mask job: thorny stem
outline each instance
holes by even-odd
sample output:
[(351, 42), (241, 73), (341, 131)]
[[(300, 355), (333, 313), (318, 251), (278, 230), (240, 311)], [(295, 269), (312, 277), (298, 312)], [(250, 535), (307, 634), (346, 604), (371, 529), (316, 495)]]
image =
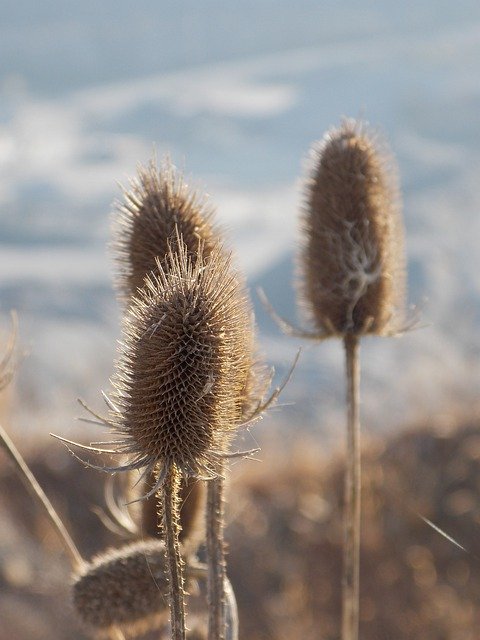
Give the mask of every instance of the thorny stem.
[(44, 509), (48, 518), (60, 537), (75, 569), (78, 569), (84, 565), (83, 559), (75, 544), (53, 506), (12, 441), (0, 424), (0, 445), (4, 450), (14, 464), (22, 479), (27, 489), (33, 497)]
[(179, 541), (179, 534), (180, 530), (178, 508), (178, 496), (180, 476), (178, 470), (175, 465), (171, 463), (163, 484), (163, 494), (162, 523), (165, 542), (167, 569), (169, 584), (170, 615), (171, 621), (171, 640), (185, 640), (186, 636), (185, 625), (185, 616), (183, 562), (180, 552)]
[(220, 476), (215, 479), (208, 481), (207, 498), (207, 531), (206, 538), (208, 573), (208, 601), (209, 613), (208, 640), (225, 640), (226, 615), (225, 608), (225, 592), (226, 568), (224, 550), (224, 504), (223, 499), (224, 479)]
[(359, 614), (359, 575), (360, 541), (361, 491), (360, 425), (359, 414), (359, 382), (360, 378), (359, 347), (358, 337), (348, 333), (344, 338), (346, 361), (348, 419), (347, 424), (347, 448), (345, 486), (344, 543), (344, 557), (342, 587), (342, 640), (358, 640)]

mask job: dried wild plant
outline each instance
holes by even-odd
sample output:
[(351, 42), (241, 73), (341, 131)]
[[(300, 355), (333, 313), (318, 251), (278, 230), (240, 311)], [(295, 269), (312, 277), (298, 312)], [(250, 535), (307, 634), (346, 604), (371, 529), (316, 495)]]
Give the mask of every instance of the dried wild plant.
[(307, 312), (319, 336), (371, 335), (387, 335), (398, 332), (402, 327), (405, 289), (404, 274), (403, 232), (397, 174), (394, 161), (383, 142), (363, 124), (347, 120), (337, 129), (332, 129), (312, 148), (310, 173), (305, 186), (305, 201), (302, 218), (302, 248), (299, 261), (299, 285), (301, 305)]
[[(153, 160), (146, 168), (140, 167), (138, 177), (131, 182), (131, 190), (124, 192), (124, 202), (118, 205), (114, 213), (112, 246), (117, 270), (116, 285), (121, 302), (128, 304), (147, 278), (158, 272), (157, 261), (166, 274), (173, 264), (169, 256), (178, 253), (180, 245), (184, 244), (189, 257), (198, 263), (207, 260), (213, 251), (227, 259), (226, 253), (220, 247), (221, 238), (213, 220), (213, 209), (205, 198), (192, 191), (167, 158), (159, 170)], [(223, 546), (223, 469), (217, 464), (215, 475), (208, 483), (206, 516), (207, 552), (209, 566), (210, 638), (223, 638), (225, 624), (225, 612), (222, 603), (226, 597), (223, 585), (226, 576)], [(248, 363), (237, 376), (244, 379), (244, 389), (234, 392), (242, 401), (236, 408), (236, 422), (256, 417), (268, 383), (265, 371), (258, 360), (252, 361), (253, 337), (251, 322), (246, 316), (252, 313), (243, 292), (243, 322), (249, 329), (243, 333), (243, 347), (237, 342), (238, 349), (248, 354)], [(147, 529), (155, 520), (154, 511), (160, 507), (156, 494), (151, 495), (150, 486), (140, 506), (142, 523)], [(199, 486), (187, 475), (183, 474), (180, 480), (180, 494), (193, 493), (201, 505)], [(199, 541), (197, 528), (191, 530), (189, 550)], [(151, 478), (146, 476), (146, 483), (151, 484)], [(238, 287), (242, 286), (237, 272)], [(189, 534), (184, 532), (184, 543)], [(241, 337), (238, 332), (236, 340)]]
[[(121, 627), (122, 631), (129, 637), (136, 637), (165, 624), (168, 620), (168, 606), (159, 606), (159, 595), (166, 593), (168, 588), (165, 572), (166, 568), (164, 543), (159, 540), (146, 539), (101, 553), (87, 563), (75, 574), (72, 587), (74, 608), (83, 625), (94, 633), (98, 637), (107, 637), (115, 626)], [(191, 563), (186, 566), (187, 578), (202, 576), (206, 569)]]
[(162, 483), (168, 468), (174, 466), (186, 476), (201, 477), (215, 477), (222, 457), (227, 451), (241, 412), (251, 358), (247, 345), (252, 342), (251, 316), (243, 288), (236, 277), (230, 273), (229, 259), (218, 246), (206, 261), (201, 248), (195, 261), (189, 258), (185, 245), (180, 245), (178, 251), (169, 253), (167, 271), (158, 262), (158, 275), (151, 274), (146, 280), (146, 285), (133, 300), (123, 322), (123, 342), (112, 383), (115, 389), (111, 400), (108, 424), (121, 439), (115, 442), (115, 452), (129, 456), (129, 462), (113, 469), (118, 470), (142, 469), (145, 478), (161, 464), (163, 472), (148, 493), (153, 494)]
[(302, 248), (299, 261), (299, 285), (301, 305), (306, 309), (315, 328), (308, 336), (321, 339), (333, 336), (341, 337), (345, 346), (347, 387), (347, 462), (345, 484), (345, 510), (342, 633), (343, 640), (356, 640), (358, 635), (361, 465), (360, 460), (359, 381), (359, 338), (363, 335), (393, 335), (403, 327), (403, 300), (405, 291), (403, 241), (399, 193), (393, 160), (376, 137), (363, 124), (347, 120), (338, 129), (332, 129), (312, 151), (312, 166), (306, 184), (306, 194), (302, 220)]
[(137, 178), (131, 180), (129, 189), (125, 189), (123, 202), (117, 202), (112, 218), (112, 252), (115, 264), (115, 285), (120, 301), (128, 305), (131, 299), (144, 284), (145, 277), (157, 270), (156, 262), (157, 258), (164, 269), (169, 266), (167, 257), (170, 248), (174, 249), (177, 238), (181, 237), (187, 248), (188, 255), (193, 258), (197, 254), (199, 242), (203, 242), (203, 254), (206, 259), (218, 241), (218, 233), (213, 222), (214, 209), (205, 196), (201, 196), (189, 187), (181, 173), (177, 171), (167, 157), (159, 169), (154, 159), (145, 167), (139, 166)]
[[(156, 482), (144, 498), (160, 492), (165, 543), (169, 563), (173, 638), (184, 638), (183, 574), (178, 542), (178, 494), (180, 477), (192, 477), (212, 480), (222, 475), (224, 458), (229, 456), (229, 444), (244, 415), (245, 407), (254, 403), (244, 395), (252, 390), (247, 378), (254, 366), (252, 316), (243, 285), (230, 268), (230, 259), (218, 244), (205, 259), (202, 244), (195, 259), (189, 257), (187, 248), (179, 238), (175, 251), (170, 249), (165, 268), (157, 261), (157, 274), (152, 273), (146, 278), (144, 287), (132, 301), (123, 321), (123, 343), (112, 383), (115, 390), (109, 402), (109, 418), (105, 421), (116, 436), (113, 449), (84, 448), (127, 456), (127, 462), (114, 467), (104, 467), (105, 472), (141, 470), (140, 482), (156, 473)], [(216, 637), (224, 637), (225, 615), (224, 595), (225, 571), (223, 555), (223, 497), (220, 483), (210, 482), (209, 489), (210, 510), (216, 517), (207, 529), (207, 548), (215, 559), (215, 571), (211, 578), (218, 587), (209, 591), (219, 594), (219, 603), (210, 602), (217, 615)], [(250, 419), (264, 408), (259, 401)]]

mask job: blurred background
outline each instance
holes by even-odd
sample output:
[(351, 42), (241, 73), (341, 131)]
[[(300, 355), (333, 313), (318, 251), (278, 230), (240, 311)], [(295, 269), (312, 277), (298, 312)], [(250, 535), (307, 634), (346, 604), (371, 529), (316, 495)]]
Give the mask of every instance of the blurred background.
[[(366, 440), (378, 438), (365, 454), (362, 632), (374, 639), (474, 640), (479, 620), (480, 426), (477, 419), (480, 366), (480, 5), (477, 0), (354, 1), (278, 0), (136, 0), (1, 0), (0, 47), (0, 323), (6, 341), (10, 309), (18, 311), (22, 357), (14, 383), (1, 395), (0, 415), (63, 515), (87, 557), (112, 542), (89, 511), (90, 505), (102, 503), (102, 486), (94, 472), (84, 472), (47, 433), (51, 431), (88, 440), (90, 431), (73, 419), (81, 413), (76, 397), (102, 411), (100, 389), (108, 390), (119, 332), (119, 310), (112, 291), (111, 262), (107, 247), (112, 204), (139, 164), (168, 153), (190, 182), (209, 194), (239, 264), (246, 272), (256, 307), (260, 347), (280, 378), (288, 371), (300, 342), (283, 336), (260, 304), (255, 289), (261, 286), (278, 312), (298, 324), (293, 275), (305, 159), (310, 145), (344, 116), (362, 118), (383, 133), (398, 161), (403, 195), (408, 265), (408, 301), (419, 308), (421, 328), (396, 339), (365, 339), (362, 345), (362, 425)], [(339, 342), (303, 345), (302, 356), (278, 407), (244, 437), (246, 446), (263, 445), (264, 466), (244, 463), (234, 470), (235, 509), (230, 515), (230, 570), (239, 601), (242, 628), (251, 640), (332, 639), (338, 637), (342, 460), (318, 462), (318, 450), (342, 449), (344, 433), (343, 351)], [(0, 470), (0, 507), (7, 510), (0, 533), (0, 639), (83, 638), (66, 602), (67, 563), (58, 564), (58, 542), (3, 461)], [(427, 527), (417, 512), (439, 523), (467, 547), (467, 555)], [(398, 436), (410, 424), (418, 430)]]
[[(403, 191), (408, 258), (409, 302), (420, 307), (422, 328), (397, 340), (364, 340), (363, 407), (365, 428), (381, 432), (431, 415), (448, 422), (452, 412), (469, 410), (475, 405), (480, 377), (480, 253), (477, 246), (480, 235), (480, 7), (475, 0), (395, 2), (335, 2), (267, 0), (140, 1), (3, 0), (0, 35), (0, 311), (7, 331), (9, 309), (18, 310), (22, 348), (28, 352), (17, 375), (16, 428), (26, 431), (73, 430), (77, 395), (100, 409), (99, 388), (108, 389), (120, 316), (112, 291), (111, 268), (107, 247), (111, 206), (140, 163), (168, 153), (194, 184), (209, 193), (241, 266), (246, 271), (258, 311), (261, 349), (280, 375), (288, 369), (300, 341), (284, 337), (258, 303), (255, 287), (262, 285), (278, 312), (297, 322), (292, 267), (295, 252), (303, 166), (310, 144), (344, 116), (361, 117), (383, 132), (398, 160)], [(343, 415), (343, 354), (339, 343), (307, 344), (282, 402), (289, 405), (273, 414), (275, 425), (321, 429), (336, 440), (339, 415)], [(257, 439), (268, 431), (269, 418), (256, 432)]]

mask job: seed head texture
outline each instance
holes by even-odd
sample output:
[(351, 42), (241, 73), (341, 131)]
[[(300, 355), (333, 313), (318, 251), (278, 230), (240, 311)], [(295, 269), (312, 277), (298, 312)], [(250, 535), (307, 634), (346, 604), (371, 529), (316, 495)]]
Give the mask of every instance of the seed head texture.
[(346, 120), (340, 127), (329, 131), (320, 143), (313, 147), (311, 168), (305, 189), (305, 199), (302, 218), (302, 247), (299, 263), (299, 286), (302, 303), (310, 319), (319, 331), (327, 335), (368, 334), (382, 335), (394, 332), (401, 319), (405, 289), (404, 277), (403, 234), (400, 212), (400, 201), (394, 162), (384, 146), (365, 126), (354, 121)]
[(100, 554), (84, 567), (80, 573), (74, 577), (72, 591), (74, 608), (81, 622), (87, 627), (106, 637), (113, 626), (118, 626), (133, 636), (141, 633), (162, 621), (168, 620), (168, 607), (166, 601), (162, 612), (162, 595), (169, 591), (165, 573), (165, 550), (163, 542), (150, 540), (139, 542)]
[(241, 418), (252, 360), (253, 342), (252, 314), (243, 286), (230, 267), (230, 262), (222, 247), (217, 245), (205, 259), (201, 247), (196, 258), (190, 258), (186, 245), (181, 242), (175, 251), (169, 251), (164, 269), (158, 260), (158, 275), (151, 275), (126, 313), (123, 328), (124, 341), (112, 382), (115, 390), (113, 396), (118, 411), (112, 411), (110, 421), (123, 440), (121, 452), (129, 454), (130, 459), (137, 468), (145, 467), (150, 472), (159, 462), (163, 465), (175, 464), (186, 475), (214, 475), (219, 454), (225, 450)]
[(164, 267), (170, 247), (176, 243), (178, 236), (182, 237), (190, 257), (194, 256), (198, 249), (199, 240), (203, 241), (203, 254), (206, 258), (214, 246), (218, 235), (212, 223), (213, 211), (206, 198), (200, 196), (186, 184), (183, 177), (166, 159), (159, 170), (153, 160), (147, 167), (140, 167), (136, 178), (131, 181), (129, 190), (124, 190), (124, 201), (116, 205), (112, 220), (112, 247), (116, 270), (115, 284), (121, 300), (127, 304), (143, 285), (146, 276), (157, 269), (156, 258)]

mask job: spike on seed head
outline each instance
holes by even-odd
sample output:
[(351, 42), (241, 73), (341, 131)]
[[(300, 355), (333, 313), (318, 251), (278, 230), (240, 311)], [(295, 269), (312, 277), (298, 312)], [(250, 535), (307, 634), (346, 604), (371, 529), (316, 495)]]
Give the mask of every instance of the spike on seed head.
[(303, 306), (319, 331), (324, 335), (367, 334), (383, 335), (394, 333), (402, 322), (403, 301), (405, 289), (404, 278), (403, 233), (396, 170), (391, 157), (365, 125), (347, 119), (340, 127), (330, 130), (319, 144), (312, 148), (312, 167), (306, 185), (302, 227), (303, 245), (299, 262), (300, 289)]
[(252, 360), (253, 344), (252, 316), (243, 286), (230, 268), (230, 260), (218, 244), (205, 259), (202, 245), (195, 259), (189, 258), (187, 246), (180, 240), (174, 253), (170, 248), (165, 268), (158, 262), (158, 274), (147, 277), (145, 286), (129, 307), (123, 323), (124, 341), (112, 383), (115, 389), (113, 400), (119, 411), (111, 411), (110, 424), (123, 438), (118, 452), (129, 454), (131, 461), (125, 468), (145, 468), (147, 474), (160, 464), (165, 469), (174, 464), (186, 475), (215, 475), (218, 468), (219, 453), (224, 452), (241, 418)]
[(116, 206), (113, 218), (113, 239), (112, 246), (116, 267), (116, 287), (119, 292), (119, 297), (126, 305), (144, 283), (145, 276), (156, 269), (156, 258), (165, 267), (170, 243), (173, 247), (178, 236), (182, 237), (190, 257), (196, 254), (199, 241), (203, 241), (203, 253), (206, 258), (215, 245), (218, 234), (212, 222), (213, 209), (206, 200), (190, 189), (179, 172), (174, 167), (166, 158), (159, 170), (153, 160), (145, 167), (139, 167), (137, 178), (131, 181), (130, 190), (124, 189), (124, 201)]

